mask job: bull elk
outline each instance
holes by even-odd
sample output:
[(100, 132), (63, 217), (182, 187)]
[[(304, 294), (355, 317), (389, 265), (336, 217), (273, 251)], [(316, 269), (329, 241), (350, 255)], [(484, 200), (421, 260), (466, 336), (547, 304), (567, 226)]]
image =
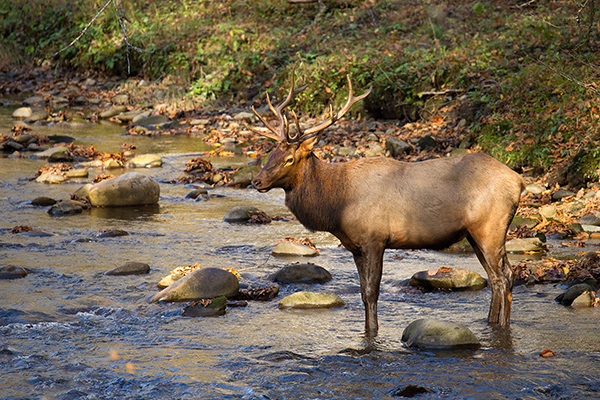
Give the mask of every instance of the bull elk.
[(319, 141), (321, 132), (341, 118), (354, 104), (367, 96), (372, 89), (355, 98), (348, 76), (349, 96), (341, 110), (320, 124), (302, 131), (296, 115), (292, 113), (298, 132), (290, 134), (288, 119), (283, 112), (295, 95), (307, 87), (294, 89), (294, 76), (286, 99), (278, 107), (273, 106), (267, 94), (268, 107), (278, 120), (279, 128), (274, 127), (253, 109), (255, 114), (268, 130), (264, 132), (248, 127), (255, 132), (277, 141), (277, 146), (269, 155), (267, 163), (253, 180), (252, 184), (260, 193), (275, 188), (282, 188), (285, 192), (285, 204), (305, 227), (314, 231), (327, 231), (336, 236), (353, 255), (360, 279), (361, 295), (366, 314), (365, 327), (367, 336), (375, 336), (378, 330), (377, 307), (385, 249), (443, 249), (466, 236), (488, 276), (492, 292), (492, 296), (488, 319), (489, 323), (505, 327), (509, 327), (512, 296), (513, 272), (506, 255), (505, 242), (508, 228), (517, 209), (523, 187), (522, 177), (504, 164), (483, 153), (472, 153), (459, 156), (408, 163), (385, 157), (368, 158), (342, 163), (324, 163), (312, 151)]

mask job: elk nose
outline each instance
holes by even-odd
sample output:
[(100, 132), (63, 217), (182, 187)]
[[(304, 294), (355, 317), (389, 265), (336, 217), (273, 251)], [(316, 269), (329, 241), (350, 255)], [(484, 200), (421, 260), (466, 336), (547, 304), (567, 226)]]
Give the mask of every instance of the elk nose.
[(251, 183), (254, 188), (258, 188), (260, 187), (262, 182), (261, 181), (259, 178), (255, 177), (256, 178), (252, 179)]

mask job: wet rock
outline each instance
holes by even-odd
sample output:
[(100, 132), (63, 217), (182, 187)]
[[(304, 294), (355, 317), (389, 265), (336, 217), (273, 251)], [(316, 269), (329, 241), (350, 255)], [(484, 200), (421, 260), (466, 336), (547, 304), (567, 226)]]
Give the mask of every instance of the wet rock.
[(23, 120), (30, 117), (31, 116), (33, 112), (31, 108), (29, 107), (20, 107), (15, 110), (12, 115), (12, 118), (18, 119), (22, 119)]
[(416, 287), (429, 290), (434, 289), (467, 290), (479, 290), (487, 286), (487, 282), (482, 276), (477, 273), (467, 269), (443, 267), (426, 271), (421, 271), (414, 274), (409, 281), (410, 286)]
[(65, 160), (70, 158), (67, 153), (69, 148), (62, 146), (56, 146), (50, 148), (46, 150), (35, 154), (35, 158), (43, 158), (41, 159), (47, 158), (50, 160)]
[(115, 237), (128, 236), (129, 234), (128, 232), (123, 230), (117, 229), (111, 229), (113, 230), (109, 230), (101, 232), (98, 236), (98, 238), (111, 238)]
[(403, 154), (409, 153), (413, 148), (406, 142), (402, 140), (395, 138), (388, 138), (385, 143), (385, 147), (390, 153), (391, 157), (396, 157)]
[(25, 120), (26, 123), (31, 124), (36, 122), (45, 121), (47, 120), (49, 115), (47, 111), (37, 111), (35, 112), (34, 112), (27, 118)]
[(127, 111), (127, 107), (125, 106), (116, 106), (104, 111), (99, 114), (99, 117), (103, 119), (108, 119), (116, 116)]
[(13, 140), (9, 140), (3, 144), (4, 146), (4, 150), (7, 151), (21, 151), (26, 148), (25, 147), (24, 145)]
[(90, 187), (87, 196), (92, 206), (97, 207), (108, 207), (131, 206), (157, 204), (160, 196), (160, 186), (155, 180), (143, 174), (136, 172), (130, 172), (120, 176), (102, 181)]
[(337, 295), (333, 293), (318, 293), (301, 291), (303, 292), (298, 292), (286, 297), (280, 301), (279, 306), (280, 309), (315, 309), (339, 307), (345, 305), (344, 301)]
[(88, 183), (79, 188), (74, 194), (73, 192), (73, 198), (77, 199), (86, 200), (87, 200), (87, 196), (89, 192), (89, 191), (93, 186), (93, 184)]
[(600, 232), (600, 226), (592, 225), (581, 225), (582, 230), (589, 233), (598, 232)]
[(600, 226), (600, 218), (597, 216), (593, 214), (588, 214), (584, 216), (580, 218), (579, 217), (578, 223), (582, 224), (580, 225), (585, 225)]
[(525, 187), (525, 189), (526, 191), (532, 194), (538, 195), (543, 193), (546, 189), (541, 185), (537, 184), (530, 184)]
[(206, 119), (194, 119), (190, 121), (190, 125), (194, 126), (201, 125), (206, 125), (210, 124), (210, 120)]
[(57, 203), (58, 202), (54, 199), (48, 197), (42, 196), (36, 198), (31, 201), (31, 204), (35, 206), (43, 206), (41, 207), (51, 206)]
[(573, 192), (572, 191), (563, 189), (560, 189), (558, 190), (552, 194), (552, 198), (554, 201), (558, 201), (571, 196), (575, 196), (577, 194)]
[(294, 264), (283, 267), (270, 278), (274, 281), (285, 284), (294, 283), (316, 283), (321, 284), (332, 280), (332, 275), (323, 267), (310, 263), (306, 263), (304, 264)]
[(411, 398), (426, 393), (430, 393), (430, 390), (418, 385), (411, 384), (406, 386), (397, 388), (391, 391), (390, 395), (394, 397), (400, 397)]
[(173, 273), (169, 275), (162, 278), (157, 285), (157, 287), (163, 289), (168, 287), (185, 276), (185, 274), (181, 273)]
[(545, 251), (546, 248), (543, 242), (538, 238), (525, 238), (523, 239), (514, 239), (506, 242), (506, 251), (514, 253), (533, 252), (540, 252)]
[(153, 111), (147, 110), (149, 111), (145, 111), (135, 116), (132, 120), (132, 124), (135, 124), (135, 122), (143, 118), (146, 118), (150, 116), (152, 112)]
[(409, 347), (432, 349), (449, 349), (460, 348), (479, 347), (480, 343), (473, 333), (464, 325), (448, 322), (431, 319), (419, 319), (409, 324), (402, 334), (402, 341)]
[(318, 255), (318, 252), (312, 248), (306, 245), (299, 243), (288, 241), (283, 241), (277, 245), (274, 249), (272, 253), (273, 255), (284, 256), (306, 256), (310, 257)]
[(252, 180), (260, 171), (262, 167), (254, 166), (243, 168), (237, 171), (231, 176), (232, 179), (231, 186), (246, 187), (250, 185)]
[(568, 306), (572, 305), (573, 301), (585, 292), (589, 292), (593, 291), (592, 287), (585, 283), (576, 284), (572, 286), (563, 293), (557, 296), (554, 300), (563, 305)]
[(30, 106), (28, 107), (35, 106), (42, 106), (46, 103), (45, 102), (44, 98), (40, 96), (32, 96), (27, 98), (21, 103), (25, 106)]
[(575, 298), (571, 304), (572, 308), (583, 308), (592, 307), (595, 303), (596, 297), (594, 292), (590, 291), (585, 291), (576, 298)]
[(205, 301), (196, 301), (185, 307), (181, 311), (181, 316), (192, 317), (208, 317), (221, 316), (226, 313), (227, 303), (227, 299), (224, 295), (216, 298), (209, 302)]
[(118, 161), (114, 159), (108, 159), (102, 163), (102, 167), (105, 169), (115, 169), (123, 167), (123, 165)]
[(70, 179), (75, 178), (87, 178), (89, 174), (87, 169), (83, 168), (77, 168), (79, 169), (70, 170), (65, 172), (65, 176)]
[(170, 121), (166, 116), (162, 115), (150, 115), (145, 117), (139, 118), (133, 120), (133, 126), (151, 127), (155, 127), (158, 125), (164, 124)]
[(132, 168), (151, 168), (163, 166), (162, 165), (163, 162), (161, 156), (153, 154), (146, 154), (142, 155), (139, 155), (131, 159), (126, 163), (125, 167)]
[(122, 113), (115, 116), (115, 118), (119, 119), (120, 121), (124, 123), (128, 123), (132, 121), (135, 117), (144, 113), (144, 111), (138, 110), (130, 110), (132, 111), (127, 111)]
[(249, 206), (235, 206), (225, 215), (224, 220), (226, 222), (233, 223), (248, 222), (253, 212), (259, 211), (259, 209), (255, 207)]
[(128, 262), (112, 270), (105, 272), (105, 275), (120, 276), (133, 275), (146, 274), (150, 272), (150, 267), (148, 264), (140, 262)]
[(194, 189), (194, 190), (188, 193), (185, 197), (185, 198), (190, 199), (198, 199), (199, 197), (201, 198), (204, 196), (208, 197), (208, 191), (205, 189)]
[(82, 213), (84, 207), (67, 202), (61, 201), (51, 206), (47, 213), (53, 216), (67, 216)]
[(43, 173), (35, 179), (36, 182), (41, 183), (57, 184), (62, 183), (68, 180), (66, 176), (48, 171)]
[(239, 291), (239, 282), (236, 276), (230, 272), (217, 268), (202, 268), (188, 274), (175, 282), (154, 296), (151, 302), (165, 301), (168, 302), (175, 302), (194, 301), (202, 299), (208, 299), (223, 296), (231, 298), (236, 296)]
[(9, 279), (18, 279), (23, 278), (27, 276), (28, 272), (27, 270), (21, 267), (17, 267), (8, 265), (10, 266), (8, 266), (0, 267), (0, 280), (4, 279), (8, 280)]

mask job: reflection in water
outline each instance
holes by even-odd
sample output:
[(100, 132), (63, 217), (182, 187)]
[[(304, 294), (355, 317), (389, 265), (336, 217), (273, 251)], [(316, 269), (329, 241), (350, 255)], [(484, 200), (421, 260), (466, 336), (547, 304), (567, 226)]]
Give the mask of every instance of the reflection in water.
[(161, 213), (160, 205), (156, 204), (152, 205), (129, 207), (92, 207), (89, 211), (89, 216), (93, 218), (105, 219), (128, 220), (133, 220), (150, 221), (155, 216)]
[[(388, 251), (385, 256), (382, 290), (379, 303), (380, 334), (369, 341), (364, 336), (364, 311), (359, 292), (357, 272), (350, 253), (338, 247), (338, 241), (329, 234), (309, 232), (296, 222), (274, 222), (268, 225), (231, 225), (222, 221), (226, 212), (236, 205), (254, 205), (271, 215), (288, 215), (280, 190), (258, 195), (255, 191), (218, 188), (213, 193), (225, 196), (198, 203), (184, 198), (190, 188), (162, 183), (160, 206), (94, 209), (72, 217), (50, 218), (46, 208), (26, 205), (31, 199), (43, 195), (66, 200), (80, 185), (46, 185), (25, 181), (46, 161), (0, 158), (0, 266), (13, 265), (28, 268), (30, 275), (20, 280), (0, 281), (0, 369), (2, 398), (212, 399), (223, 398), (256, 399), (347, 399), (354, 398), (389, 399), (407, 385), (419, 385), (430, 391), (422, 398), (467, 399), (597, 398), (600, 388), (598, 329), (599, 309), (574, 310), (558, 305), (552, 300), (561, 290), (551, 285), (515, 288), (511, 331), (496, 330), (486, 324), (490, 291), (450, 293), (406, 293), (397, 286), (415, 272), (441, 266), (464, 267), (485, 274), (474, 256), (426, 251)], [(225, 316), (207, 319), (178, 317), (182, 304), (149, 304), (147, 299), (159, 291), (155, 284), (174, 267), (195, 264), (239, 269), (252, 279), (265, 280), (281, 267), (295, 261), (311, 261), (328, 269), (335, 279), (323, 285), (282, 285), (279, 298), (265, 302), (251, 302), (246, 308), (229, 308)], [(204, 145), (197, 138), (169, 137), (169, 144), (160, 138), (122, 137), (122, 128), (108, 125), (81, 131), (56, 132), (46, 127), (42, 133), (66, 134), (105, 151), (114, 151), (124, 141), (136, 143), (140, 153), (153, 150), (166, 155), (163, 168), (142, 171), (158, 180), (178, 177), (189, 155)], [(481, 350), (443, 354), (405, 349), (401, 342), (402, 330), (418, 318), (437, 318), (467, 325), (483, 343)], [(278, 309), (278, 299), (300, 290), (336, 292), (347, 306), (312, 312), (284, 312)], [(287, 260), (269, 256), (274, 244), (286, 236), (310, 237), (322, 251), (318, 258)], [(150, 274), (119, 277), (107, 276), (103, 273), (128, 261), (147, 262), (151, 267)], [(54, 234), (46, 237), (10, 234), (12, 227), (25, 224)], [(98, 230), (123, 229), (133, 234), (106, 239), (98, 237)], [(214, 165), (243, 165), (247, 159), (219, 159)], [(558, 354), (546, 360), (537, 355), (546, 348)]]

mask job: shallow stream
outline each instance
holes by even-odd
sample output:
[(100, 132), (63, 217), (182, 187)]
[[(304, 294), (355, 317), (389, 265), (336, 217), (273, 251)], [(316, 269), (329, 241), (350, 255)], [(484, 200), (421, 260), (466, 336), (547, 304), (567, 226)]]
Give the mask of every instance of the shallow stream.
[[(339, 247), (337, 239), (328, 234), (308, 232), (297, 222), (274, 222), (268, 225), (233, 225), (222, 222), (225, 213), (236, 205), (254, 205), (269, 214), (289, 215), (280, 189), (263, 194), (247, 189), (216, 188), (210, 193), (225, 196), (198, 202), (184, 198), (191, 188), (161, 183), (161, 199), (158, 207), (87, 210), (77, 216), (50, 217), (44, 209), (27, 204), (38, 195), (66, 200), (81, 184), (47, 185), (26, 180), (47, 162), (25, 158), (0, 158), (0, 266), (11, 265), (27, 268), (32, 272), (24, 279), (0, 281), (0, 399), (166, 399), (391, 399), (396, 390), (415, 384), (430, 390), (418, 398), (470, 399), (600, 399), (600, 309), (570, 309), (553, 302), (562, 290), (550, 284), (515, 288), (511, 329), (508, 333), (492, 330), (486, 322), (491, 290), (454, 293), (405, 294), (398, 286), (416, 271), (444, 266), (468, 268), (484, 274), (475, 256), (428, 251), (387, 251), (379, 304), (380, 332), (374, 345), (363, 339), (364, 310), (360, 297), (357, 273), (350, 253)], [(173, 316), (178, 304), (149, 304), (146, 299), (157, 292), (156, 283), (173, 268), (192, 264), (239, 269), (261, 278), (294, 261), (311, 261), (328, 269), (335, 279), (324, 285), (283, 285), (279, 298), (268, 302), (250, 302), (246, 308), (230, 308), (224, 317), (198, 319)], [(125, 137), (123, 128), (114, 124), (73, 127), (33, 127), (36, 133), (73, 136), (79, 144), (94, 144), (99, 150), (113, 152), (124, 142), (136, 144), (136, 154), (155, 153), (163, 155), (163, 168), (139, 170), (161, 181), (183, 175), (183, 166), (196, 152), (206, 150), (200, 139), (179, 136)], [(478, 351), (436, 353), (405, 349), (400, 340), (404, 328), (412, 321), (426, 316), (466, 324), (484, 344)], [(323, 311), (279, 311), (277, 300), (297, 290), (331, 291), (341, 295), (347, 306)], [(311, 260), (271, 258), (272, 246), (285, 236), (310, 237), (323, 252)], [(114, 277), (103, 273), (128, 261), (146, 262), (152, 267), (149, 275)], [(9, 233), (16, 225), (28, 225), (53, 234), (42, 238)], [(8, 131), (13, 124), (10, 107), (0, 108), (0, 132)], [(249, 161), (243, 158), (212, 159), (214, 166), (238, 166)], [(98, 239), (99, 230), (123, 229), (131, 235)], [(557, 356), (543, 359), (538, 354), (548, 348)]]

